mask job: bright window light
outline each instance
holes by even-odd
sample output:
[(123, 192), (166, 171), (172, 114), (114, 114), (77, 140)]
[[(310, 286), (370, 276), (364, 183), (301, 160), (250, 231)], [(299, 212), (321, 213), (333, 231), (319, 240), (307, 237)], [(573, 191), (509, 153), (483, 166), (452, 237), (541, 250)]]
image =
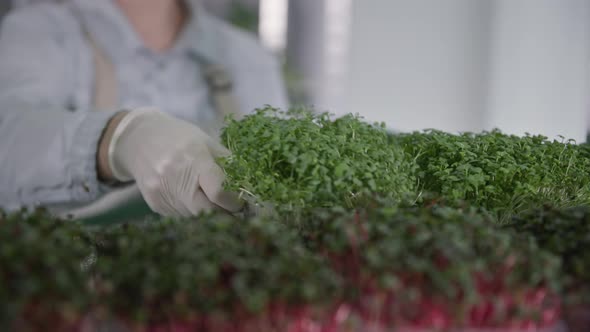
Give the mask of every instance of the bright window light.
[(288, 13), (288, 0), (260, 0), (260, 6), (259, 33), (263, 44), (270, 49), (276, 52), (281, 52), (286, 48)]

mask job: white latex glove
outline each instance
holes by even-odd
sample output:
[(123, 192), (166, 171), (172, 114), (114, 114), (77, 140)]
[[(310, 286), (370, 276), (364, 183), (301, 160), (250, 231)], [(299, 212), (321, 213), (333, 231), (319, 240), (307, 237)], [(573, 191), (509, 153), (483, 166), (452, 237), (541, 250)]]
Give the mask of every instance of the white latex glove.
[(143, 198), (153, 211), (165, 216), (189, 216), (198, 214), (202, 211), (219, 208), (232, 212), (240, 211), (241, 205), (236, 195), (223, 190), (224, 173), (216, 162), (216, 158), (228, 155), (228, 150), (196, 126), (161, 112), (143, 109), (129, 112), (121, 121), (116, 128), (108, 148), (109, 164), (112, 173), (117, 180), (125, 182), (134, 180), (142, 194)]

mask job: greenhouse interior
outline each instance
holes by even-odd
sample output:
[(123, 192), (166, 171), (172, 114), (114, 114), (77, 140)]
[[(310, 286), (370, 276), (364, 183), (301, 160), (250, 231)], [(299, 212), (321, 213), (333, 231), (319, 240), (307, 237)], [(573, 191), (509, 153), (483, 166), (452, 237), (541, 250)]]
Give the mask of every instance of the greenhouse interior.
[(371, 0), (0, 0), (0, 331), (175, 332), (590, 332), (590, 0)]

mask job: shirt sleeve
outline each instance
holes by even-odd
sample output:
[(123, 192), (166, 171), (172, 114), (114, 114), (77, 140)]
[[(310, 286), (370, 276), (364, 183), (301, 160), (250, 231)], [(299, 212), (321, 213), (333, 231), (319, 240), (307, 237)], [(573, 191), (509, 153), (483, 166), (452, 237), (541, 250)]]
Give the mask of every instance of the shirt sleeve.
[(24, 206), (51, 205), (88, 202), (98, 197), (103, 189), (96, 176), (96, 152), (98, 141), (104, 127), (113, 114), (108, 112), (89, 112), (85, 110), (67, 110), (68, 98), (71, 94), (72, 69), (68, 67), (68, 56), (65, 45), (67, 31), (60, 31), (60, 22), (65, 17), (56, 17), (46, 6), (35, 6), (13, 12), (4, 18), (0, 32), (0, 208), (10, 211)]

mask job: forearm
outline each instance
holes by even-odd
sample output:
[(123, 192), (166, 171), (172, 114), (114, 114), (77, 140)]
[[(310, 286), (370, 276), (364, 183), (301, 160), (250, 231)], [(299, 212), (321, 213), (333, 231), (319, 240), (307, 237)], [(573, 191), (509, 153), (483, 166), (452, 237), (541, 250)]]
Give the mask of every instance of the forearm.
[(82, 111), (73, 113), (65, 110), (21, 103), (8, 103), (0, 97), (0, 208), (10, 209), (33, 205), (48, 205), (90, 201), (101, 195), (104, 190), (98, 181), (96, 159), (96, 151), (101, 134), (113, 113)]

